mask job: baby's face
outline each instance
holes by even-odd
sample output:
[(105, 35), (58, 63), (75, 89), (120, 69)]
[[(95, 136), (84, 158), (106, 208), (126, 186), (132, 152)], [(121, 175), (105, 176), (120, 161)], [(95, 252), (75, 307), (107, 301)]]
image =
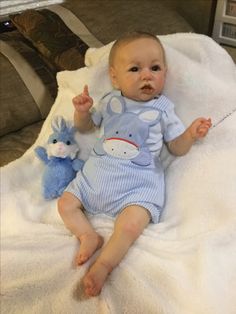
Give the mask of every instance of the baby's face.
[(160, 94), (164, 86), (166, 74), (166, 69), (162, 47), (154, 39), (148, 38), (140, 38), (119, 47), (114, 58), (113, 65), (110, 69), (110, 76), (114, 87), (121, 90), (123, 96), (138, 101), (147, 101), (153, 99), (156, 95)]

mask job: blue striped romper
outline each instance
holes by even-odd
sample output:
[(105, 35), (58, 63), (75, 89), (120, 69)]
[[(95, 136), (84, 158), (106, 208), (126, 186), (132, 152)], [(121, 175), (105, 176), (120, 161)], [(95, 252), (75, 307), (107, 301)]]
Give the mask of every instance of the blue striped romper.
[[(94, 120), (95, 124), (101, 124), (101, 130), (103, 130), (110, 117), (107, 112), (107, 105), (110, 99), (115, 96), (121, 97), (124, 101), (128, 112), (137, 114), (145, 108), (158, 110), (161, 114), (161, 121), (149, 127), (149, 135), (145, 142), (150, 152), (151, 159), (150, 164), (144, 166), (133, 162), (129, 159), (118, 158), (108, 154), (97, 154), (95, 150), (91, 152), (90, 156), (83, 166), (82, 170), (78, 172), (76, 178), (67, 186), (66, 191), (71, 193), (79, 199), (88, 213), (95, 215), (101, 213), (114, 217), (129, 205), (138, 205), (145, 208), (149, 211), (152, 223), (158, 223), (160, 215), (164, 205), (165, 199), (165, 191), (164, 172), (161, 165), (159, 157), (163, 142), (167, 142), (172, 140), (184, 132), (185, 128), (183, 124), (174, 112), (174, 104), (163, 95), (161, 95), (147, 102), (139, 102), (131, 100), (121, 96), (120, 91), (113, 91), (104, 97), (98, 106), (98, 110), (94, 116)], [(95, 118), (96, 114), (101, 118)]]

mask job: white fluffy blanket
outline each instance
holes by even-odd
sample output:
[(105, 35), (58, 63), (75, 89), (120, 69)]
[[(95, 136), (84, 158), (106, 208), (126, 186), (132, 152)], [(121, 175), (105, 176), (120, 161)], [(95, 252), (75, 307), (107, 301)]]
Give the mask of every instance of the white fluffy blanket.
[[(236, 75), (235, 66), (229, 55), (209, 38), (201, 35), (193, 34), (176, 34), (160, 37), (165, 47), (169, 66), (168, 76), (164, 93), (175, 103), (178, 114), (187, 125), (198, 116), (211, 117), (214, 125), (205, 139), (194, 146), (188, 155), (178, 158), (172, 157), (164, 150), (162, 157), (166, 169), (167, 199), (165, 210), (160, 223), (156, 225), (151, 224), (140, 237), (117, 268), (113, 271), (105, 285), (100, 296), (84, 300), (81, 296), (79, 281), (93, 260), (76, 269), (72, 262), (79, 245), (76, 239), (65, 228), (57, 212), (56, 201), (44, 201), (40, 191), (41, 176), (44, 165), (34, 156), (33, 147), (29, 149), (23, 157), (1, 169), (1, 206), (2, 240), (1, 244), (2, 290), (2, 314), (35, 313), (76, 314), (106, 313), (119, 314), (123, 313), (174, 314), (236, 314), (236, 112)], [(72, 120), (73, 109), (71, 98), (82, 91), (85, 83), (89, 85), (90, 92), (96, 100), (105, 92), (111, 88), (107, 74), (107, 58), (110, 45), (97, 49), (90, 49), (86, 56), (86, 68), (70, 72), (66, 71), (58, 74), (59, 91), (58, 96), (35, 145), (44, 144), (51, 131), (50, 122), (53, 115), (62, 114), (67, 119)], [(108, 239), (113, 229), (113, 219), (102, 215), (90, 218), (92, 223), (98, 232)], [(83, 136), (79, 134), (78, 138), (81, 148), (81, 157), (86, 158), (95, 137), (94, 134)]]

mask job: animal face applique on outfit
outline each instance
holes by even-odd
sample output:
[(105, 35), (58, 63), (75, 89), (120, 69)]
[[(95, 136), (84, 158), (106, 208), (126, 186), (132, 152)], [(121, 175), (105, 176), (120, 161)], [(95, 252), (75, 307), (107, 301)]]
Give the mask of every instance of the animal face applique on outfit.
[(48, 139), (46, 148), (40, 146), (36, 147), (35, 152), (38, 158), (44, 162), (46, 166), (43, 175), (42, 183), (43, 189), (43, 194), (44, 198), (49, 200), (55, 198), (59, 197), (67, 186), (76, 176), (76, 172), (82, 168), (84, 162), (76, 157), (79, 150), (78, 144), (76, 142), (74, 138), (75, 128), (68, 126), (63, 118), (58, 116), (53, 119), (51, 124), (53, 132)]
[(110, 101), (107, 106), (107, 112), (110, 117), (104, 128), (104, 136), (96, 144), (94, 148), (95, 153), (101, 156), (107, 154), (117, 158), (126, 159), (131, 160), (134, 164), (146, 166), (150, 164), (151, 160), (151, 155), (149, 149), (145, 143), (149, 134), (149, 128), (160, 121), (162, 113), (155, 109), (147, 108), (144, 109), (138, 114), (126, 111), (126, 106), (123, 97), (115, 96)]

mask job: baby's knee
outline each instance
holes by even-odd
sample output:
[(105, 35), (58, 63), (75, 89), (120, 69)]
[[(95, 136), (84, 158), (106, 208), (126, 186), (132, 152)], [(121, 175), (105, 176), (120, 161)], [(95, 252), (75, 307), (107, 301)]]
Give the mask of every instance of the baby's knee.
[(122, 229), (121, 231), (124, 235), (125, 233), (127, 237), (131, 239), (136, 239), (140, 235), (143, 230), (142, 228), (141, 230), (139, 223), (137, 222), (127, 221), (122, 225)]
[(118, 232), (122, 232), (121, 233), (126, 235), (128, 239), (134, 240), (138, 238), (150, 221), (150, 215), (148, 211), (145, 208), (137, 206), (129, 206), (121, 213), (117, 220), (117, 222), (115, 226), (116, 227)]
[(62, 217), (73, 214), (73, 213), (78, 211), (79, 210), (83, 210), (83, 208), (82, 204), (78, 198), (69, 192), (64, 192), (60, 198), (58, 200), (58, 204), (57, 202), (58, 207), (58, 211), (59, 213)]
[(61, 197), (58, 199), (57, 204), (58, 211), (61, 216), (65, 216), (66, 214), (72, 210), (72, 202), (73, 204), (72, 200), (69, 195), (66, 194), (68, 193), (63, 193)]

